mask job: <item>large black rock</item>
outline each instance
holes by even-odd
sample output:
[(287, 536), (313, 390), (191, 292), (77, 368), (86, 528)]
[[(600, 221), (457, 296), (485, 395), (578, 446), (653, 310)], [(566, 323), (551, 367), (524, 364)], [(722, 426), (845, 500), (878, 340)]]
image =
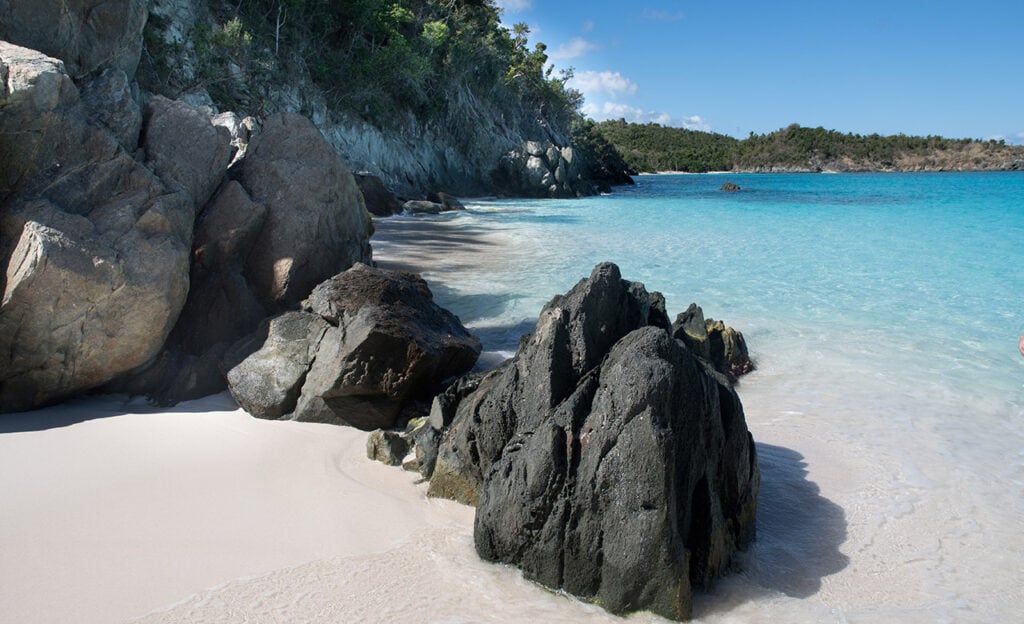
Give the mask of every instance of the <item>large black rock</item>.
[(759, 476), (754, 444), (746, 426), (740, 402), (727, 379), (668, 332), (659, 294), (647, 292), (642, 285), (622, 280), (615, 265), (603, 264), (565, 296), (557, 297), (544, 308), (533, 335), (524, 338), (514, 359), (482, 380), (478, 390), (462, 400), (441, 446), (429, 493), (477, 504), (474, 541), (481, 558), (518, 565), (528, 578), (598, 603), (614, 613), (648, 610), (673, 619), (687, 619), (691, 611), (691, 586), (703, 587), (726, 570), (733, 553), (753, 536)]
[(481, 351), (480, 341), (466, 330), (457, 317), (434, 303), (427, 284), (416, 274), (379, 269), (359, 264), (317, 286), (304, 304), (304, 311), (288, 312), (264, 324), (260, 331), (235, 343), (226, 359), (232, 362), (227, 375), (229, 388), (239, 405), (258, 417), (347, 424), (368, 430), (394, 427), (407, 399), (428, 399), (442, 389), (445, 381), (462, 374), (472, 367)]

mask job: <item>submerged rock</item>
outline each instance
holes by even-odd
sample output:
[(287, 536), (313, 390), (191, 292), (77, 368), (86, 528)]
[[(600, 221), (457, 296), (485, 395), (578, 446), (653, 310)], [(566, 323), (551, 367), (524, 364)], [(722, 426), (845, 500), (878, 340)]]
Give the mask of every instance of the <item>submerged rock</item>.
[(667, 330), (662, 298), (639, 284), (622, 280), (616, 266), (604, 263), (565, 295), (555, 298), (543, 309), (533, 334), (523, 339), (514, 359), (484, 377), (476, 391), (463, 398), (443, 439), (428, 493), (478, 505), (473, 536), (481, 558), (517, 565), (529, 579), (598, 603), (616, 614), (647, 609), (674, 620), (690, 617), (692, 586), (703, 587), (726, 570), (732, 554), (753, 536), (759, 473), (755, 450), (739, 400), (728, 381)]
[(725, 182), (720, 189), (722, 191), (729, 192), (733, 192), (740, 191), (741, 187), (731, 182)]
[(480, 341), (468, 333), (456, 316), (436, 305), (425, 282), (418, 275), (357, 265), (317, 286), (300, 312), (289, 312), (269, 322), (265, 331), (246, 338), (232, 348), (236, 361), (227, 374), (230, 391), (242, 407), (260, 417), (346, 424), (369, 430), (394, 426), (407, 399), (428, 398), (439, 391), (446, 380), (466, 372), (475, 362), (481, 350)]

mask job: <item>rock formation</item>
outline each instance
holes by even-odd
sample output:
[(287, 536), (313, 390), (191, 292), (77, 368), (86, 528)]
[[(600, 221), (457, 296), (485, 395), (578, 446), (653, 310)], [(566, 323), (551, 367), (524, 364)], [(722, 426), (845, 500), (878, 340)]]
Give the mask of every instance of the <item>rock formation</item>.
[(474, 535), (478, 553), (485, 559), (518, 565), (530, 579), (596, 602), (617, 614), (646, 609), (675, 620), (689, 617), (691, 586), (703, 587), (726, 570), (732, 553), (752, 538), (759, 476), (755, 447), (746, 427), (740, 402), (728, 381), (668, 331), (656, 297), (639, 284), (622, 280), (616, 266), (605, 263), (565, 295), (553, 299), (542, 312), (533, 335), (524, 338), (514, 359), (484, 378), (476, 391), (460, 400), (454, 420), (444, 435), (428, 492), (477, 505)]
[[(83, 83), (83, 98), (58, 59), (0, 42), (0, 72), (8, 76), (0, 100), (0, 160), (6, 163), (0, 176), (0, 199), (5, 205), (2, 221), (2, 257), (6, 272), (0, 318), (0, 411), (19, 410), (51, 403), (102, 384), (151, 360), (159, 351), (179, 313), (188, 291), (188, 264), (197, 189), (182, 185), (171, 171), (175, 158), (156, 157), (166, 146), (167, 135), (153, 135), (145, 151), (156, 158), (143, 165), (124, 149), (138, 143), (138, 113), (117, 68), (100, 74), (97, 79)], [(218, 137), (208, 123), (180, 126), (176, 140), (200, 144)], [(215, 153), (192, 170), (202, 181), (222, 174), (227, 161)], [(91, 109), (90, 104), (117, 101), (119, 109)]]
[(402, 209), (402, 203), (384, 184), (379, 177), (368, 174), (360, 173), (355, 175), (355, 179), (363, 196), (367, 210), (375, 216), (386, 217), (399, 213)]
[(146, 0), (36, 0), (29, 2), (18, 0), (0, 0), (0, 40), (36, 50), (61, 60), (71, 78), (78, 79), (106, 68), (118, 69), (128, 76), (134, 76), (143, 47), (142, 33), (148, 16), (148, 4)]
[(239, 361), (227, 373), (229, 388), (239, 405), (258, 417), (347, 424), (365, 429), (394, 427), (404, 403), (411, 398), (428, 398), (441, 389), (441, 383), (470, 369), (481, 351), (480, 341), (468, 333), (455, 316), (435, 304), (426, 283), (415, 274), (377, 269), (359, 264), (316, 287), (300, 312), (290, 312), (268, 321), (262, 330), (235, 345), (228, 357)]
[(693, 302), (685, 312), (679, 314), (671, 329), (673, 337), (683, 341), (690, 350), (710, 363), (718, 371), (734, 382), (741, 376), (755, 369), (754, 364), (750, 358), (743, 334), (719, 321), (704, 318), (703, 310)]

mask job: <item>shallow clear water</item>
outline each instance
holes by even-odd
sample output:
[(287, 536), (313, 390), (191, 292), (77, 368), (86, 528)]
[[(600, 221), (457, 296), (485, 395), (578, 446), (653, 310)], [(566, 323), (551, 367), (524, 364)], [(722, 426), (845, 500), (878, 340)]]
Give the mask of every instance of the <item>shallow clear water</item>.
[[(482, 336), (490, 361), (513, 352), (518, 336), (529, 329), (543, 304), (608, 259), (619, 264), (623, 276), (665, 293), (672, 316), (695, 300), (711, 316), (743, 330), (759, 369), (738, 385), (750, 427), (759, 444), (763, 474), (756, 543), (738, 560), (738, 571), (697, 602), (697, 616), (706, 621), (886, 621), (913, 622), (1010, 621), (1024, 613), (1024, 413), (1024, 361), (1017, 342), (1024, 328), (1024, 174), (1001, 174), (673, 175), (640, 177), (637, 185), (606, 196), (570, 201), (480, 201), (467, 211), (435, 218), (451, 239), (430, 253), (426, 276), (439, 300)], [(385, 263), (405, 249), (393, 242), (397, 234), (422, 222), (400, 217), (377, 224), (384, 240), (374, 248)], [(717, 190), (726, 179), (744, 188), (735, 194)]]

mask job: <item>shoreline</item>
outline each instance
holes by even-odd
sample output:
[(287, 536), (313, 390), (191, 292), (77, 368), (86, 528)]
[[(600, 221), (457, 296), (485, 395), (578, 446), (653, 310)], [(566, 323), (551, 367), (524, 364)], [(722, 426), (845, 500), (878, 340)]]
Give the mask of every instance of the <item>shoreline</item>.
[[(5, 557), (0, 563), (0, 599), (12, 621), (97, 623), (130, 620), (153, 624), (204, 622), (355, 621), (422, 617), (425, 608), (435, 620), (509, 622), (623, 622), (598, 608), (540, 588), (511, 568), (480, 562), (473, 547), (473, 509), (427, 497), (416, 475), (365, 459), (365, 433), (336, 426), (257, 420), (235, 409), (229, 397), (217, 395), (162, 411), (123, 397), (95, 397), (18, 415), (16, 429), (0, 434), (0, 489), (8, 502), (0, 511)], [(963, 519), (962, 498), (980, 485), (949, 456), (942, 435), (921, 425), (920, 414), (882, 421), (865, 413), (904, 405), (872, 377), (871, 354), (812, 361), (785, 336), (816, 337), (791, 319), (767, 330), (755, 316), (751, 330), (759, 368), (737, 386), (760, 457), (762, 477), (756, 542), (735, 562), (738, 570), (695, 597), (695, 617), (706, 623), (733, 621), (837, 621), (841, 618), (909, 622), (948, 610), (963, 621), (995, 621), (1020, 601), (985, 604), (984, 587), (1004, 591), (1019, 574), (981, 569), (968, 558), (1012, 537), (1002, 509), (980, 503)], [(375, 220), (374, 255), (383, 267), (420, 271), (438, 300), (475, 319), (489, 315), (480, 285), (457, 282), (475, 271), (481, 280), (503, 281), (509, 266), (535, 253), (520, 230), (509, 229), (502, 219), (450, 217)], [(915, 441), (916, 454), (906, 454), (884, 439)], [(53, 415), (61, 425), (42, 430), (38, 419)], [(630, 623), (665, 622), (647, 614), (637, 614)], [(925, 389), (913, 400), (942, 404)], [(952, 586), (963, 595), (957, 602), (943, 598)], [(438, 578), (458, 591), (438, 590)], [(686, 302), (672, 296), (672, 313)]]

